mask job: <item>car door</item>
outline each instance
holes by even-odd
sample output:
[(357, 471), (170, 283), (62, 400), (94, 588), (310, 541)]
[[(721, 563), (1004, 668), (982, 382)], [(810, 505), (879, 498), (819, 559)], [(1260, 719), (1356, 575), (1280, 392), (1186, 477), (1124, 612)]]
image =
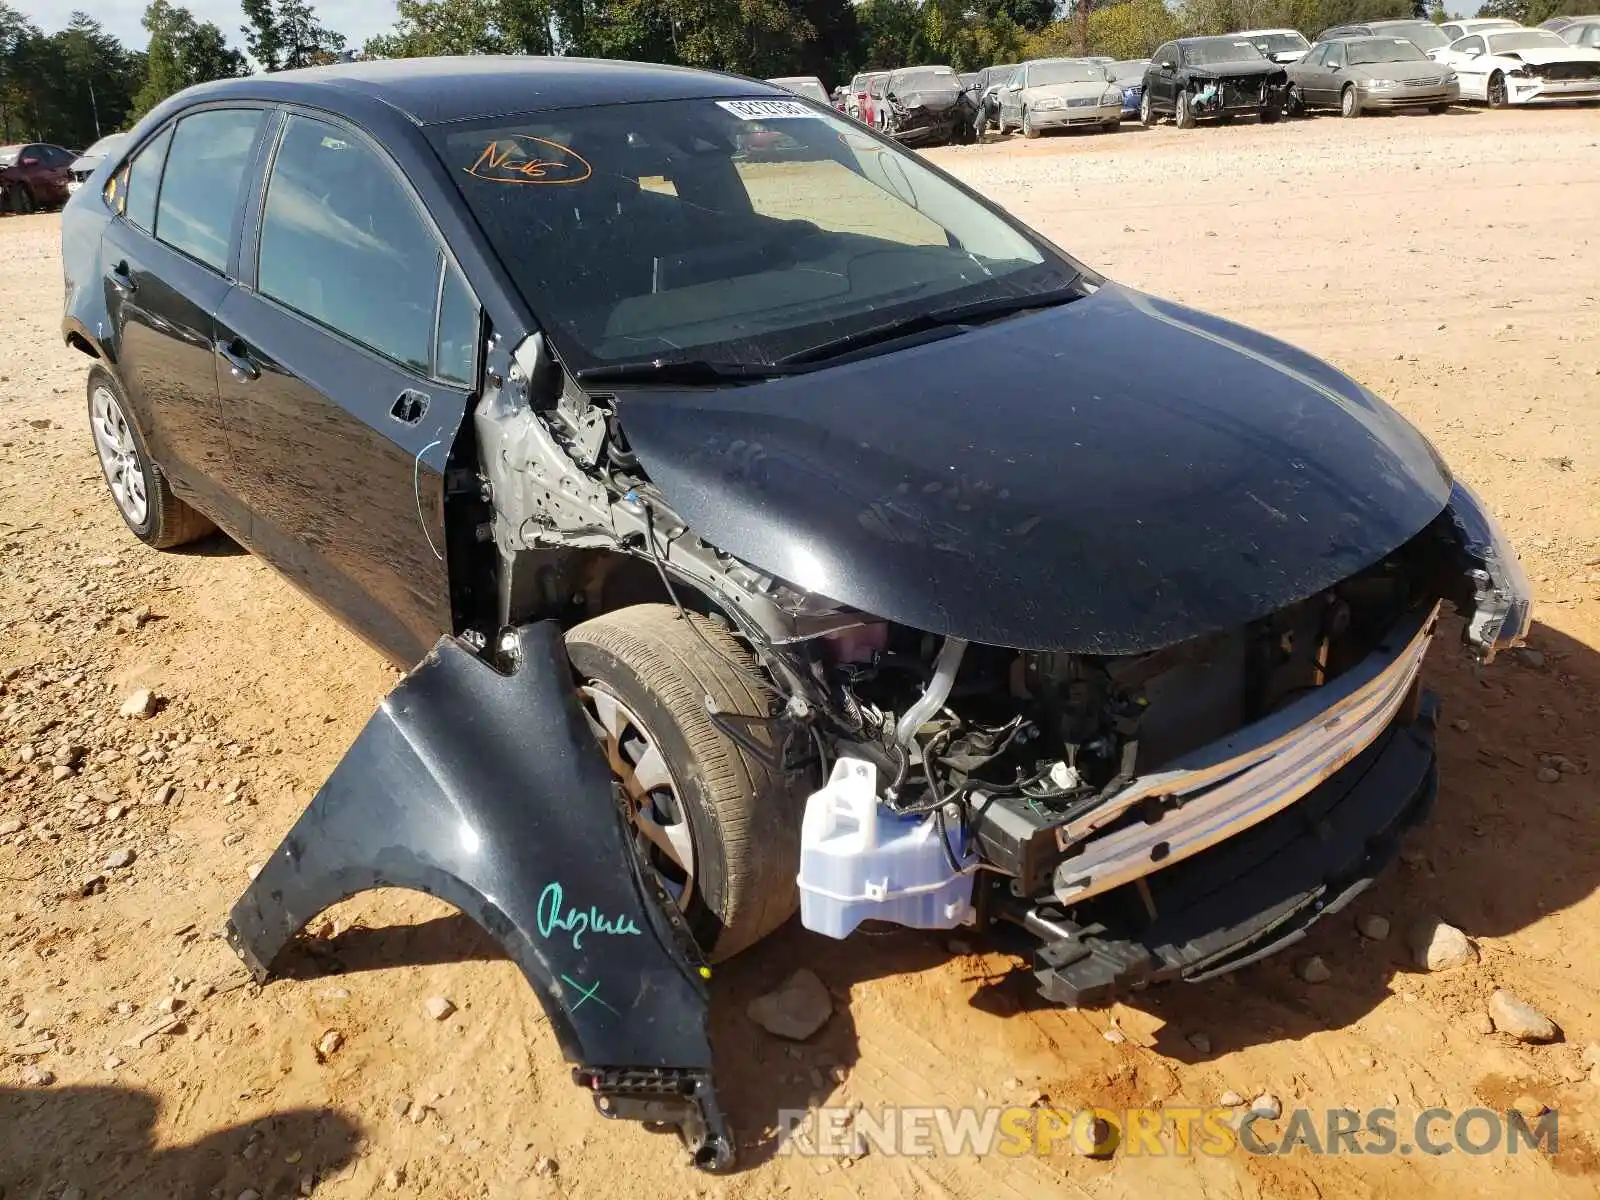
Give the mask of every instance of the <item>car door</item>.
[(1000, 92), (1001, 104), (1001, 122), (1010, 127), (1021, 126), (1021, 90), (1027, 86), (1027, 71), (1024, 67), (1018, 69), (1002, 87)]
[(1457, 73), (1463, 98), (1487, 100), (1487, 82), (1491, 60), (1483, 36), (1474, 35), (1462, 38), (1451, 44), (1447, 52), (1447, 62)]
[(399, 663), (414, 664), (453, 623), (445, 552), (444, 475), (474, 385), (480, 329), (477, 303), (414, 193), (388, 155), (362, 133), (329, 119), (291, 111), (285, 118), (247, 236), (241, 286), (227, 296), (218, 315), (219, 391), (239, 448), (242, 487), (252, 513), (252, 548)]
[(1313, 102), (1321, 106), (1332, 107), (1339, 105), (1343, 86), (1348, 81), (1347, 62), (1347, 46), (1342, 42), (1335, 42), (1328, 46), (1316, 81), (1317, 91)]
[(1147, 70), (1147, 89), (1150, 94), (1152, 111), (1168, 111), (1174, 107), (1176, 94), (1174, 83), (1178, 54), (1177, 45), (1169, 43), (1158, 48)]
[(113, 207), (117, 213), (102, 238), (100, 263), (117, 374), (153, 457), (178, 494), (239, 539), (249, 540), (248, 518), (235, 487), (234, 460), (219, 405), (213, 317), (233, 285), (230, 276), (237, 246), (244, 180), (259, 147), (268, 114), (260, 107), (221, 107), (192, 111), (165, 127), (139, 149), (117, 175)]

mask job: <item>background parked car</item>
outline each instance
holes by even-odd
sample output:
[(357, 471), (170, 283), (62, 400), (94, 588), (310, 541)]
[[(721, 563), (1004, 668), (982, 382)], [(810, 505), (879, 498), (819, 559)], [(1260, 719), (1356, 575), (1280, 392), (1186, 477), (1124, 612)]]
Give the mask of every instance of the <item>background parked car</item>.
[(1434, 113), (1444, 112), (1461, 95), (1456, 72), (1430, 58), (1407, 38), (1341, 39), (1318, 43), (1305, 58), (1288, 66), (1290, 111), (1298, 113), (1317, 108), (1335, 109), (1348, 118), (1358, 117), (1366, 110), (1425, 106)]
[(1523, 28), (1518, 21), (1502, 18), (1472, 18), (1456, 20), (1442, 24), (1437, 28), (1451, 43), (1470, 34), (1483, 33), (1490, 30), (1501, 30)]
[(99, 139), (72, 162), (69, 167), (70, 176), (67, 187), (69, 193), (75, 193), (88, 179), (105, 158), (115, 155), (127, 139), (127, 133), (115, 133)]
[(1244, 31), (1227, 36), (1249, 40), (1266, 57), (1275, 62), (1286, 64), (1299, 60), (1310, 50), (1311, 44), (1302, 34), (1292, 29), (1262, 29)]
[(51, 144), (29, 143), (0, 147), (0, 185), (3, 189), (8, 211), (25, 213), (64, 204), (69, 197), (70, 167), (77, 157), (76, 153)]
[(1550, 31), (1519, 28), (1493, 30), (1461, 38), (1438, 56), (1438, 61), (1451, 67), (1459, 75), (1462, 98), (1485, 101), (1491, 108), (1520, 105), (1600, 98), (1600, 50), (1573, 45)]
[(832, 101), (827, 90), (817, 76), (804, 76), (802, 77), (783, 77), (768, 79), (767, 82), (795, 94), (832, 107)]
[(1426, 53), (1444, 49), (1453, 39), (1430, 21), (1412, 19), (1364, 22), (1336, 26), (1323, 31), (1317, 38), (1318, 42), (1343, 38), (1360, 38), (1376, 36), (1406, 37)]
[(856, 119), (868, 124), (873, 124), (869, 91), (870, 84), (874, 79), (887, 74), (887, 72), (861, 72), (852, 78), (848, 91), (846, 113)]
[(1122, 116), (1124, 120), (1137, 117), (1143, 90), (1144, 76), (1148, 69), (1150, 59), (1115, 62), (1109, 68), (1114, 82), (1118, 85), (1122, 92)]
[(1178, 128), (1192, 128), (1198, 118), (1216, 118), (1225, 121), (1241, 113), (1256, 113), (1263, 122), (1274, 122), (1282, 116), (1286, 102), (1287, 76), (1284, 67), (1269, 60), (1249, 41), (1235, 37), (1219, 36), (1177, 39), (1160, 47), (1152, 58), (1141, 99), (1140, 120), (1148, 127), (1161, 115), (1171, 113)]
[(1560, 31), (1561, 38), (1570, 44), (1587, 48), (1600, 48), (1600, 16), (1575, 20)]
[(886, 98), (887, 82), (890, 72), (881, 72), (869, 76), (866, 87), (866, 99), (863, 109), (862, 120), (880, 130), (884, 128), (888, 113), (888, 102)]
[(1036, 138), (1049, 129), (1073, 126), (1096, 126), (1109, 132), (1120, 125), (1122, 106), (1122, 89), (1114, 83), (1107, 64), (1078, 59), (1044, 59), (1022, 63), (1001, 93), (1000, 127), (1003, 134), (1010, 128), (1020, 128), (1026, 138)]
[(885, 82), (886, 109), (882, 129), (905, 145), (922, 146), (944, 145), (958, 140), (965, 141), (971, 130), (972, 108), (965, 100), (960, 80), (953, 68), (946, 65), (924, 65), (893, 71)]

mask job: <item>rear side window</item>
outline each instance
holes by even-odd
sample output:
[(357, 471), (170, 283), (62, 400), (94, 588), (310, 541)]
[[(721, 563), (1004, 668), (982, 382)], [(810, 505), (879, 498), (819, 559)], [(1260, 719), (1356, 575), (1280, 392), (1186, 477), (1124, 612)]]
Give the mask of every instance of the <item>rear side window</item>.
[(302, 116), (289, 117), (269, 183), (260, 236), (257, 290), (303, 315), (425, 376), (433, 372), (436, 314), (442, 291), (453, 329), (440, 334), (452, 342), (439, 365), (441, 374), (461, 375), (470, 364), (473, 345), (459, 331), (465, 284), (455, 280), (441, 290), (442, 251), (427, 221), (389, 162), (362, 140), (333, 125)]
[(163, 168), (173, 136), (173, 127), (169, 126), (135, 155), (125, 173), (124, 191), (121, 199), (124, 213), (128, 221), (146, 232), (154, 232), (157, 200), (159, 192)]
[(234, 222), (240, 207), (241, 185), (258, 130), (265, 116), (261, 110), (208, 110), (180, 120), (175, 130), (160, 193), (155, 232), (158, 239), (220, 272), (227, 269)]

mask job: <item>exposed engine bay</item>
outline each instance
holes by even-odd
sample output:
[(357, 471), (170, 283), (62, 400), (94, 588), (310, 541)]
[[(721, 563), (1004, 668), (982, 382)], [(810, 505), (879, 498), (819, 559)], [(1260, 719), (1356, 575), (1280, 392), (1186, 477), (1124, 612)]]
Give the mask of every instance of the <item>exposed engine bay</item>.
[(1229, 112), (1257, 111), (1268, 106), (1281, 107), (1286, 97), (1287, 73), (1280, 71), (1270, 75), (1255, 73), (1237, 76), (1213, 77), (1201, 74), (1192, 75), (1186, 85), (1193, 111), (1200, 117)]

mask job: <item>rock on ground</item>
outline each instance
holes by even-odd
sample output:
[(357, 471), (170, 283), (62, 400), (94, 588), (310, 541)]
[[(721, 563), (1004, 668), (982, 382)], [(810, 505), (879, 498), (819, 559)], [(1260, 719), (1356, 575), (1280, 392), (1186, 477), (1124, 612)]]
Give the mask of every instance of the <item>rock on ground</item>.
[(1475, 951), (1470, 941), (1462, 931), (1433, 916), (1425, 916), (1412, 926), (1408, 941), (1417, 965), (1431, 972), (1445, 970), (1465, 964), (1475, 958)]
[(1309, 984), (1320, 984), (1329, 981), (1332, 976), (1331, 970), (1320, 957), (1314, 955), (1301, 959), (1296, 966), (1296, 972), (1299, 978)]
[(456, 1006), (451, 1000), (442, 996), (434, 996), (425, 1001), (424, 1010), (427, 1016), (436, 1021), (443, 1021), (456, 1011)]
[(1357, 928), (1362, 937), (1374, 941), (1381, 941), (1387, 939), (1391, 930), (1389, 919), (1377, 914), (1368, 914), (1361, 917), (1357, 923)]
[(1544, 1014), (1503, 987), (1492, 994), (1488, 1003), (1488, 1012), (1496, 1030), (1525, 1042), (1542, 1043), (1556, 1041), (1561, 1037), (1559, 1028)]
[(751, 1020), (774, 1035), (796, 1041), (803, 1041), (819, 1030), (832, 1014), (832, 1000), (826, 988), (814, 972), (802, 968), (794, 973), (777, 989), (753, 1000), (746, 1009)]

